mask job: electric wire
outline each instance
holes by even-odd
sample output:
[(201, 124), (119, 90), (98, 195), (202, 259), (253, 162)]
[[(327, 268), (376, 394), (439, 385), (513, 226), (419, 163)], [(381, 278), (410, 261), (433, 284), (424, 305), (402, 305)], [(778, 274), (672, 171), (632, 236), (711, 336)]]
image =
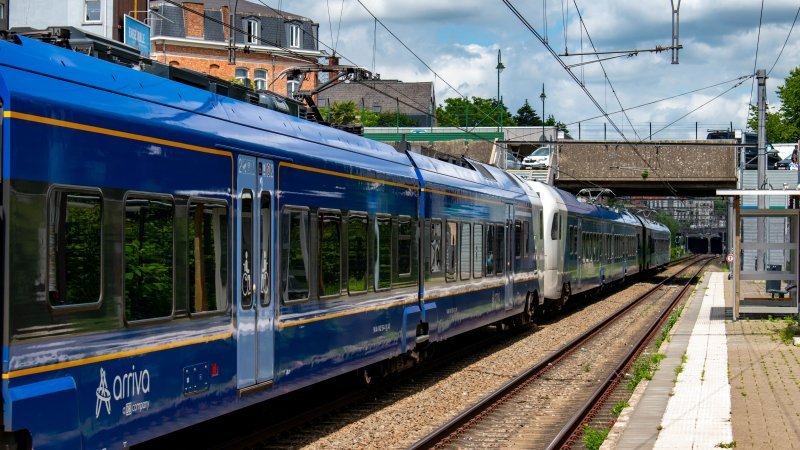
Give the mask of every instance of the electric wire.
[[(760, 44), (760, 37), (762, 25), (763, 17), (764, 0), (761, 0), (761, 9), (759, 19), (759, 24), (757, 36), (757, 42), (754, 61), (753, 70), (753, 74), (755, 74), (757, 69), (758, 56)], [(753, 93), (755, 82), (755, 78), (752, 79), (751, 85), (750, 98), (748, 104), (753, 104)]]
[(784, 50), (792, 33), (793, 29), (800, 14), (800, 6), (798, 9), (784, 43), (776, 59), (767, 73), (767, 75), (770, 75), (772, 71), (775, 67), (781, 57)]

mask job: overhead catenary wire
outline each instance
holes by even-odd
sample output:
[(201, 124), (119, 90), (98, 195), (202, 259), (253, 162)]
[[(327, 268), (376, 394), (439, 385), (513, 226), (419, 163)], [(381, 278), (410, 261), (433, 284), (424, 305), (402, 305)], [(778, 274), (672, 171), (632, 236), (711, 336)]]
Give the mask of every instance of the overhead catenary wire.
[[(755, 55), (753, 69), (752, 71), (754, 75), (757, 69), (758, 57), (759, 50), (760, 44), (760, 37), (762, 25), (763, 18), (764, 0), (761, 0), (761, 7), (759, 19), (759, 23), (757, 35), (757, 39)], [(753, 96), (753, 91), (755, 83), (755, 76), (751, 83), (751, 87), (750, 98), (747, 104), (753, 104), (752, 100)]]
[(792, 33), (794, 27), (800, 14), (800, 6), (798, 9), (786, 38), (782, 47), (779, 53), (767, 74), (768, 75), (771, 73), (780, 59), (785, 48)]

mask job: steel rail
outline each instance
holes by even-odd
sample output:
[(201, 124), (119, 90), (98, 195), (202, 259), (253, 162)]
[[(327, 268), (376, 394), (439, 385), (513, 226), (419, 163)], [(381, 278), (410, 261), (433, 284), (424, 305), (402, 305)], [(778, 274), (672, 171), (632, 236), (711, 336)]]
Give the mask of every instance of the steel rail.
[[(584, 426), (591, 421), (603, 405), (606, 399), (618, 384), (635, 360), (647, 347), (652, 338), (656, 335), (685, 295), (692, 283), (710, 262), (713, 258), (708, 258), (694, 275), (690, 279), (660, 316), (652, 322), (646, 333), (641, 337), (611, 374), (607, 378), (592, 394), (577, 412), (573, 415), (547, 447), (549, 449), (570, 448), (582, 435)], [(689, 264), (685, 270), (694, 264)]]
[(483, 417), (514, 396), (519, 391), (538, 378), (552, 366), (579, 348), (585, 342), (589, 340), (631, 309), (660, 289), (663, 285), (675, 279), (694, 264), (690, 263), (683, 269), (662, 281), (636, 299), (625, 305), (582, 335), (575, 338), (557, 350), (544, 360), (506, 383), (495, 391), (487, 395), (471, 407), (439, 428), (430, 433), (412, 445), (407, 449), (412, 450), (438, 448), (448, 443)]

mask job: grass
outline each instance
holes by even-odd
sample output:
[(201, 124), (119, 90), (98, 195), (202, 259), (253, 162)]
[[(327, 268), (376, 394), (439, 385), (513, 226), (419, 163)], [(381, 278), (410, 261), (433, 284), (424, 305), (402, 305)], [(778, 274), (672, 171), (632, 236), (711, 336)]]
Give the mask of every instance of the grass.
[(800, 335), (800, 326), (796, 320), (790, 317), (787, 317), (782, 320), (787, 325), (780, 329), (778, 333), (779, 336), (782, 341), (787, 344), (793, 344), (793, 337)]
[(611, 413), (613, 417), (619, 417), (623, 409), (629, 406), (629, 402), (623, 400), (616, 403), (611, 410)]
[(730, 441), (732, 442), (722, 443), (722, 442), (717, 444), (715, 447), (718, 448), (735, 448), (736, 446), (736, 441)]
[(642, 379), (646, 379), (651, 380), (655, 371), (660, 363), (666, 356), (666, 355), (659, 353), (655, 353), (657, 354), (645, 355), (640, 356), (634, 363), (632, 369), (632, 376), (627, 385), (629, 390), (633, 391)]
[(669, 339), (669, 334), (671, 330), (681, 315), (684, 307), (680, 305), (671, 313), (660, 334), (656, 341), (656, 347), (660, 348), (661, 344)]
[(600, 429), (600, 430), (590, 427), (585, 427), (583, 434), (583, 439), (584, 445), (587, 450), (598, 450), (606, 438), (609, 432), (609, 429)]

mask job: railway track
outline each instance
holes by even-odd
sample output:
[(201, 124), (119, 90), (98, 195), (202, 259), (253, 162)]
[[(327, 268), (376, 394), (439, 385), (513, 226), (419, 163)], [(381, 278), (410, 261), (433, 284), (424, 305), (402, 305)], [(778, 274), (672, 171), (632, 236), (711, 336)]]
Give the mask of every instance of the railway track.
[(583, 427), (601, 410), (606, 399), (627, 373), (632, 362), (644, 349), (710, 259), (697, 259), (687, 262), (684, 268), (655, 286), (582, 335), (577, 337), (525, 372), (513, 379), (449, 422), (412, 445), (411, 449), (499, 447), (508, 448), (566, 448), (583, 446), (579, 440)]

